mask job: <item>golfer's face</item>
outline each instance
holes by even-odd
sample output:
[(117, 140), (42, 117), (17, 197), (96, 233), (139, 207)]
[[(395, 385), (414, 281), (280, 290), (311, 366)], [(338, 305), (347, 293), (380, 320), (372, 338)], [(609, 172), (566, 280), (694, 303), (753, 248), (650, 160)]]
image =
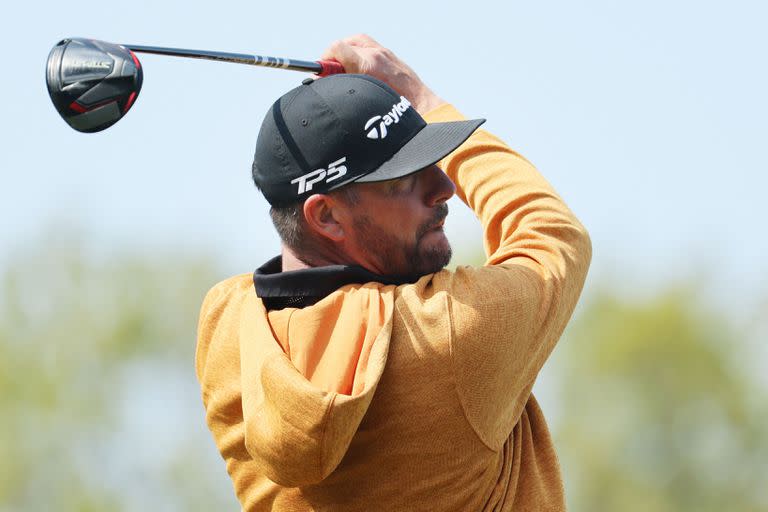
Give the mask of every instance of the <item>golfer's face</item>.
[(448, 212), (446, 201), (455, 193), (455, 186), (440, 168), (434, 165), (405, 177), (379, 183), (362, 183), (356, 186), (360, 199), (355, 206), (354, 236), (356, 248), (361, 251), (372, 270), (388, 275), (422, 275), (438, 271), (449, 263), (451, 255), (451, 248), (443, 230), (443, 224)]

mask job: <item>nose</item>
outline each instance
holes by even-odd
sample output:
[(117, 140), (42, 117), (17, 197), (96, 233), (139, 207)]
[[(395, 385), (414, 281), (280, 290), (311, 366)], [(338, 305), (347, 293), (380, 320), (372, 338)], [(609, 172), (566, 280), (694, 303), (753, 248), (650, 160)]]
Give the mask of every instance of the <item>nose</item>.
[(437, 165), (432, 165), (421, 173), (425, 180), (425, 202), (431, 207), (445, 202), (453, 196), (456, 190), (454, 183), (450, 179)]

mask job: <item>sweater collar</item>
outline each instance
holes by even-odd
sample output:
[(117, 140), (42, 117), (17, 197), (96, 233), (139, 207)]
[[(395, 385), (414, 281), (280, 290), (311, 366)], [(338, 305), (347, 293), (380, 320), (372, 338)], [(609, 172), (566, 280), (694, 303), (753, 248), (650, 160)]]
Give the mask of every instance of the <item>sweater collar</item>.
[(387, 285), (398, 285), (415, 282), (418, 278), (399, 276), (386, 276), (373, 273), (358, 265), (334, 265), (282, 272), (282, 256), (276, 256), (268, 261), (254, 272), (253, 277), (254, 285), (257, 296), (263, 299), (268, 310), (279, 309), (287, 307), (305, 307), (315, 303), (341, 287), (350, 284), (362, 284), (370, 282), (375, 282)]

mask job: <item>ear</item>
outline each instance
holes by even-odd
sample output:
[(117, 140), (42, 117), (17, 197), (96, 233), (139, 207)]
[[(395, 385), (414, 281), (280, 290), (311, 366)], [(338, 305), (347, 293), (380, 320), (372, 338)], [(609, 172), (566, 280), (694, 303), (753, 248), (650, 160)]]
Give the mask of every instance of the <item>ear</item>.
[(344, 205), (334, 199), (332, 196), (323, 194), (314, 194), (306, 199), (303, 206), (303, 213), (308, 227), (312, 233), (324, 239), (330, 240), (334, 242), (342, 242), (345, 238), (345, 232), (343, 222), (340, 222), (344, 217), (343, 213)]

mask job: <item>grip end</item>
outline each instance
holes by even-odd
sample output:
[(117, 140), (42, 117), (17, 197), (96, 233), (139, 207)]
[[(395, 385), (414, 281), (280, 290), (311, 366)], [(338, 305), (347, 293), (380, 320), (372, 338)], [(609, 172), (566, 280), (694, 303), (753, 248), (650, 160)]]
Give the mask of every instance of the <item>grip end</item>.
[(317, 64), (320, 64), (322, 68), (321, 72), (317, 73), (318, 77), (323, 77), (335, 74), (340, 74), (345, 73), (343, 66), (338, 61), (332, 60), (319, 60)]

